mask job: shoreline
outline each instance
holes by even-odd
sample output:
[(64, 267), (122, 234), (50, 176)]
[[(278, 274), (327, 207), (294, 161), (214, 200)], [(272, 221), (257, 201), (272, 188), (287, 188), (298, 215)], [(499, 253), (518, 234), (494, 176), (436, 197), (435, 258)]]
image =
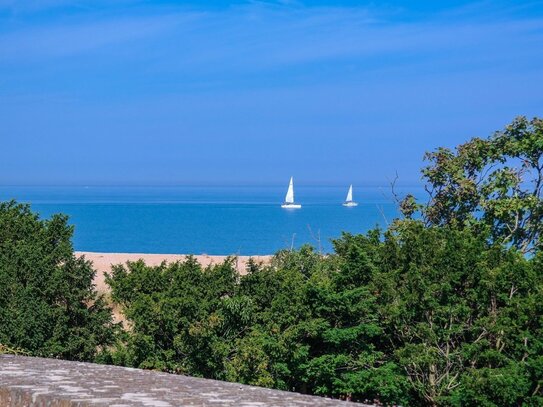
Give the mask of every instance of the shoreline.
[[(168, 254), (146, 253), (117, 253), (74, 251), (77, 257), (85, 256), (85, 259), (92, 261), (94, 268), (97, 272), (94, 279), (94, 283), (98, 292), (104, 293), (109, 292), (109, 288), (105, 282), (105, 272), (111, 272), (111, 265), (124, 264), (128, 261), (135, 261), (143, 259), (147, 265), (152, 266), (160, 265), (164, 260), (168, 263), (185, 260), (188, 254)], [(204, 267), (209, 265), (222, 263), (227, 258), (233, 256), (237, 257), (236, 269), (240, 275), (246, 274), (246, 267), (247, 261), (251, 258), (260, 263), (267, 264), (273, 256), (272, 255), (238, 256), (234, 254), (230, 255), (214, 255), (200, 254), (198, 255), (191, 255)]]

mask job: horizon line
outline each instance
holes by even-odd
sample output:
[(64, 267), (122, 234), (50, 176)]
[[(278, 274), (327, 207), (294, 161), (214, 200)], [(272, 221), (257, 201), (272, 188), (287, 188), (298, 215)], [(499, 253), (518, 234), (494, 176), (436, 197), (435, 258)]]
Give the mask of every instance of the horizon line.
[[(189, 187), (209, 187), (213, 188), (220, 187), (232, 188), (239, 187), (282, 187), (289, 184), (288, 182), (276, 183), (278, 182), (268, 183), (224, 183), (220, 184), (214, 183), (207, 183), (178, 183), (168, 184), (146, 183), (139, 184), (131, 183), (118, 183), (111, 184), (103, 183), (53, 183), (49, 184), (31, 183), (4, 184), (0, 183), (0, 188), (15, 187), (29, 187), (27, 188), (38, 187), (50, 188), (59, 187), (89, 188), (112, 187), (122, 188), (133, 187), (140, 187), (151, 188), (162, 187), (166, 188)], [(345, 183), (317, 183), (313, 182), (305, 183), (297, 183), (296, 187), (303, 187), (307, 186), (314, 187), (340, 187), (352, 185), (358, 188), (367, 188), (390, 187), (392, 183), (369, 183), (349, 181)], [(403, 183), (399, 182), (394, 185), (397, 187), (424, 187), (422, 180), (420, 183)]]

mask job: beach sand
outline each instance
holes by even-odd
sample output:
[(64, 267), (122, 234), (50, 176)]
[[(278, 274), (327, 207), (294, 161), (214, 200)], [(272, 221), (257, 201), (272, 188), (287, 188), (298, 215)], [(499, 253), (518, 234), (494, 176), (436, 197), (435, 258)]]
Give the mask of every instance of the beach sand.
[[(84, 255), (86, 259), (93, 262), (94, 267), (97, 271), (94, 281), (97, 291), (103, 293), (109, 292), (109, 288), (105, 282), (105, 277), (104, 273), (111, 272), (111, 266), (117, 264), (123, 264), (129, 261), (135, 261), (142, 259), (149, 265), (155, 266), (160, 264), (164, 261), (168, 262), (183, 261), (187, 255), (167, 254), (111, 253), (83, 252), (74, 252), (78, 256)], [(256, 262), (265, 264), (269, 262), (272, 256), (237, 256), (237, 270), (242, 275), (246, 273), (246, 262), (252, 257)], [(229, 256), (194, 255), (201, 265), (205, 267), (211, 264), (217, 264), (222, 262)]]

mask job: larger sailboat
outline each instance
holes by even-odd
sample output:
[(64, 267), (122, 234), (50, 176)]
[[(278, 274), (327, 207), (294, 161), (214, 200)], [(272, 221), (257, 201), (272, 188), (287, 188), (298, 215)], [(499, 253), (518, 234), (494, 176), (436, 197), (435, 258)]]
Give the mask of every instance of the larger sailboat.
[(352, 183), (349, 188), (347, 196), (345, 201), (343, 204), (343, 206), (349, 207), (353, 207), (358, 206), (358, 203), (354, 201), (353, 200), (353, 193)]
[(301, 204), (299, 204), (295, 203), (294, 198), (294, 196), (293, 177), (291, 177), (290, 180), (286, 196), (285, 197), (285, 201), (281, 206), (282, 208), (291, 209), (297, 209), (301, 208)]

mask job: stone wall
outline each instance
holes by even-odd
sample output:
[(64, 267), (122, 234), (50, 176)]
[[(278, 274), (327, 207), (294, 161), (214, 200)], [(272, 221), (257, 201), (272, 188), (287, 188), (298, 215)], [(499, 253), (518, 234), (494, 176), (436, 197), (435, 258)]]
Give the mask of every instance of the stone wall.
[(302, 406), (344, 406), (356, 404), (335, 400), (212, 380), (121, 367), (64, 361), (60, 360), (6, 355), (0, 355), (0, 407), (37, 406), (59, 407), (70, 406), (108, 406), (112, 407), (145, 406), (167, 407), (174, 406)]

